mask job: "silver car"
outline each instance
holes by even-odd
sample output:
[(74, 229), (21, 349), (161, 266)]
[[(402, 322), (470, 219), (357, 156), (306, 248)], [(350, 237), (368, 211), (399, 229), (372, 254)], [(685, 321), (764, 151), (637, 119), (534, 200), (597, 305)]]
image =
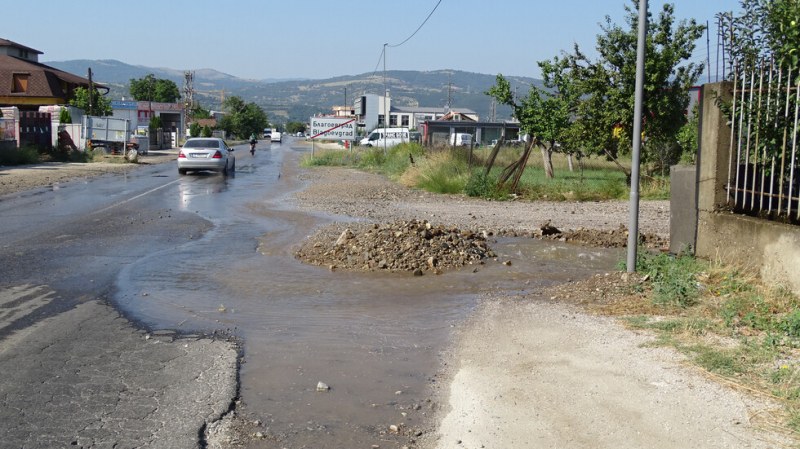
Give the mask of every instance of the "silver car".
[(216, 171), (226, 175), (235, 171), (235, 158), (233, 154), (233, 149), (227, 146), (223, 139), (219, 138), (189, 138), (180, 150), (178, 156), (178, 170), (179, 174), (184, 175), (189, 171), (198, 171), (202, 170), (211, 171)]

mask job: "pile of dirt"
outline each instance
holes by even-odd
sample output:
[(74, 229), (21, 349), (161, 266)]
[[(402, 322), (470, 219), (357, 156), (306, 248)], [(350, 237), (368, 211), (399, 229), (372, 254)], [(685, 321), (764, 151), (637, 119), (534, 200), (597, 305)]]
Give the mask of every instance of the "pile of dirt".
[[(497, 257), (487, 244), (487, 238), (494, 236), (493, 232), (462, 230), (458, 228), (432, 224), (425, 220), (396, 221), (386, 224), (352, 224), (345, 228), (341, 224), (320, 230), (304, 241), (301, 247), (295, 253), (295, 257), (306, 263), (337, 269), (361, 271), (411, 272), (418, 276), (430, 271), (437, 274), (446, 269), (484, 263), (484, 259)], [(534, 232), (498, 231), (498, 236), (539, 238), (607, 248), (618, 248), (627, 246), (628, 232), (624, 225), (615, 230), (597, 230), (581, 228), (563, 231), (547, 222)], [(640, 245), (653, 249), (662, 249), (668, 246), (668, 240), (654, 234), (640, 234)]]
[[(606, 230), (600, 230), (581, 228), (562, 232), (556, 229), (555, 231), (545, 232), (545, 226), (542, 227), (543, 232), (541, 237), (597, 247), (612, 248), (622, 248), (627, 246), (629, 234), (627, 229), (623, 224), (618, 229)], [(656, 234), (648, 233), (640, 233), (639, 238), (639, 244), (647, 248), (656, 249), (669, 248), (669, 240)], [(547, 224), (548, 228), (553, 228)]]
[(387, 224), (354, 224), (345, 229), (338, 226), (321, 230), (306, 240), (295, 255), (298, 259), (310, 264), (337, 269), (369, 271), (410, 272), (420, 276), (426, 272), (440, 273), (445, 269), (483, 263), (484, 259), (496, 257), (487, 244), (488, 234), (431, 224), (426, 220), (394, 221)]

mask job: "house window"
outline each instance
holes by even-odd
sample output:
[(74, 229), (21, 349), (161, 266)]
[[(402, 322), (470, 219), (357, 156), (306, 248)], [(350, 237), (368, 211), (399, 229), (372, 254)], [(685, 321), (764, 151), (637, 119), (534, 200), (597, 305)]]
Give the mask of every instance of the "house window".
[(389, 126), (397, 126), (397, 115), (390, 115), (389, 122)]
[(401, 126), (406, 127), (410, 126), (409, 125), (409, 116), (407, 115), (403, 115), (401, 118)]
[(13, 82), (12, 91), (14, 93), (27, 93), (28, 89), (29, 74), (20, 74), (16, 73), (12, 75)]
[(384, 116), (383, 114), (379, 114), (378, 117), (378, 125), (383, 126), (384, 122)]

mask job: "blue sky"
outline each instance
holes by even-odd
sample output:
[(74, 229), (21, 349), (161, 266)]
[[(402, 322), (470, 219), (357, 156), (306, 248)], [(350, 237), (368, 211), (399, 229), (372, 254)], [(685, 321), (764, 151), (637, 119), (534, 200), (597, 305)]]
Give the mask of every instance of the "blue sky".
[[(14, 20), (4, 20), (0, 36), (44, 52), (40, 61), (80, 59), (116, 59), (131, 64), (184, 70), (211, 68), (243, 78), (323, 78), (382, 70), (381, 52), (384, 43), (397, 44), (410, 37), (436, 5), (438, 0), (306, 0), (302, 1), (214, 0), (141, 0), (134, 2), (99, 0), (81, 0), (68, 4), (53, 0), (39, 0), (26, 3), (37, 12)], [(550, 58), (578, 43), (590, 56), (605, 16), (609, 15), (614, 23), (624, 24), (624, 0), (442, 0), (435, 12), (417, 34), (405, 44), (387, 50), (387, 70), (423, 70), (454, 69), (481, 73), (539, 77), (536, 61)], [(715, 14), (722, 11), (739, 11), (739, 0), (674, 0), (677, 18), (711, 22), (711, 66), (716, 64)], [(704, 62), (708, 48), (705, 38), (698, 42), (693, 61)], [(665, 2), (649, 0), (649, 10), (656, 14)], [(12, 0), (0, 0), (4, 11), (12, 10)], [(89, 16), (93, 25), (83, 25)]]

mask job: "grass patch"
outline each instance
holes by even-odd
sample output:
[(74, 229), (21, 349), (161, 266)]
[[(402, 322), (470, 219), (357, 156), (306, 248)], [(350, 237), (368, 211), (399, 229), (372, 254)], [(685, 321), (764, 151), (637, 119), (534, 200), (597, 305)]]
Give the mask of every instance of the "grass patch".
[[(700, 286), (698, 278), (707, 267), (704, 263), (689, 255), (681, 254), (676, 256), (663, 253), (653, 253), (643, 248), (637, 252), (636, 271), (645, 274), (649, 279), (653, 292), (653, 302), (657, 305), (672, 306), (684, 308), (694, 305), (699, 294)], [(627, 269), (622, 261), (618, 267), (622, 270)]]
[(693, 361), (710, 372), (719, 374), (725, 376), (734, 376), (744, 374), (746, 369), (740, 360), (736, 352), (725, 351), (700, 345), (691, 347), (688, 351), (693, 355)]
[(687, 255), (673, 256), (640, 252), (636, 270), (648, 276), (650, 301), (662, 306), (651, 314), (639, 313), (622, 318), (628, 327), (655, 332), (656, 339), (653, 345), (671, 347), (685, 354), (689, 361), (732, 384), (771, 396), (783, 404), (785, 420), (782, 424), (799, 438), (800, 432), (800, 299), (784, 288), (766, 288), (751, 274), (737, 269), (700, 262)]
[[(498, 187), (498, 180), (503, 169), (519, 159), (523, 151), (522, 146), (504, 147), (499, 153), (489, 174), (484, 173), (485, 164), (491, 151), (488, 147), (476, 148), (470, 157), (469, 149), (447, 147), (425, 148), (418, 144), (410, 143), (387, 148), (357, 147), (350, 150), (337, 149), (316, 151), (314, 157), (306, 156), (302, 162), (302, 166), (347, 166), (384, 174), (406, 185), (438, 193), (463, 193), (471, 196), (494, 200), (509, 199), (510, 182)], [(567, 156), (559, 153), (553, 154), (554, 179), (546, 179), (541, 158), (536, 150), (531, 156), (515, 191), (526, 200), (572, 201), (597, 201), (626, 199), (630, 195), (626, 176), (615, 163), (602, 157), (585, 157), (580, 161), (574, 158), (571, 171)], [(669, 183), (666, 179), (643, 177), (640, 186), (640, 199), (664, 199), (669, 197)], [(621, 160), (622, 166), (630, 166), (630, 161)]]
[(350, 152), (346, 150), (318, 150), (313, 156), (309, 154), (302, 158), (300, 164), (305, 167), (326, 166), (350, 166), (354, 164), (355, 156)]

